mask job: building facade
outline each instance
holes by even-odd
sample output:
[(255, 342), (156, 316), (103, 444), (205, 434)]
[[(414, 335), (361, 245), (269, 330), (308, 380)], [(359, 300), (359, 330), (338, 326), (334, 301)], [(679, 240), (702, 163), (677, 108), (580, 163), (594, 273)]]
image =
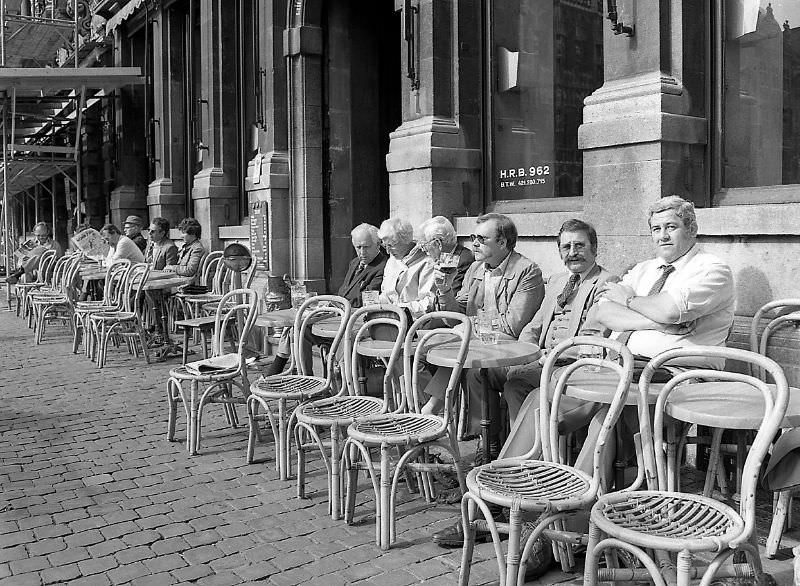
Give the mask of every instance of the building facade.
[(416, 224), (435, 214), (451, 216), (462, 236), (470, 233), (476, 216), (489, 210), (509, 214), (520, 228), (520, 249), (550, 274), (561, 267), (553, 240), (562, 221), (575, 216), (594, 223), (600, 236), (600, 262), (617, 272), (650, 255), (646, 208), (657, 198), (676, 193), (697, 203), (701, 244), (731, 263), (737, 279), (739, 324), (733, 338), (740, 341), (746, 317), (768, 300), (794, 296), (799, 268), (791, 260), (800, 249), (800, 115), (800, 1), (687, 2), (680, 0), (221, 0), (134, 0), (128, 3), (104, 2), (117, 65), (139, 65), (149, 74), (146, 86), (124, 91), (113, 107), (116, 172), (107, 194), (112, 220), (134, 212), (176, 220), (191, 214), (202, 221), (205, 241), (215, 247), (228, 238), (247, 238), (272, 271), (307, 280), (315, 290), (335, 289), (350, 257), (349, 232), (354, 225), (403, 214)]

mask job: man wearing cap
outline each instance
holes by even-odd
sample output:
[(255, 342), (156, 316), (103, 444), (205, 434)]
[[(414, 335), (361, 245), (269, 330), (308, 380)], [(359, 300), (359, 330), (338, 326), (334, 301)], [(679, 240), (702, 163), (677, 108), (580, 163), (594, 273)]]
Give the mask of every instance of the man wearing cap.
[(123, 229), (124, 235), (131, 239), (142, 252), (143, 254), (148, 243), (141, 233), (142, 228), (144, 224), (141, 217), (134, 215), (129, 215), (125, 220)]

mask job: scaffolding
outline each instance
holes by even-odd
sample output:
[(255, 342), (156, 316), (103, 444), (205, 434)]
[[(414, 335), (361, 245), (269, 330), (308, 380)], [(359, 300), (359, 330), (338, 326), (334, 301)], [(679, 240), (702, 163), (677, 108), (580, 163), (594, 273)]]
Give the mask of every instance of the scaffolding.
[[(2, 167), (0, 177), (2, 188), (2, 256), (7, 271), (13, 267), (12, 255), (15, 245), (11, 216), (13, 205), (31, 196), (32, 189), (49, 193), (52, 201), (51, 212), (54, 227), (58, 202), (53, 191), (45, 183), (56, 177), (62, 177), (74, 188), (77, 195), (77, 225), (82, 223), (81, 147), (80, 138), (84, 110), (120, 87), (143, 82), (139, 68), (129, 67), (79, 67), (80, 19), (89, 14), (86, 5), (78, 0), (0, 0), (0, 130), (2, 134)], [(65, 68), (55, 66), (56, 54), (65, 48), (72, 53)]]

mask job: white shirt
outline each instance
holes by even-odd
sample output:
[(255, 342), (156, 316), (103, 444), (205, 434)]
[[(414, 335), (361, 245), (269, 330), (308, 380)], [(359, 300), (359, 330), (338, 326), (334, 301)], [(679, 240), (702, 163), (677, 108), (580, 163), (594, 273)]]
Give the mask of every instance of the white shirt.
[(400, 261), (390, 254), (384, 270), (380, 297), (381, 301), (396, 304), (402, 307), (408, 307), (415, 318), (431, 309), (434, 300), (433, 285), (434, 266), (430, 258), (421, 249), (417, 249)]
[[(675, 269), (668, 277), (661, 291), (670, 295), (680, 312), (680, 323), (695, 321), (695, 329), (689, 333), (682, 335), (668, 334), (653, 330), (633, 331), (627, 344), (632, 353), (651, 358), (661, 352), (671, 348), (698, 345), (724, 346), (733, 321), (735, 306), (735, 291), (732, 271), (721, 259), (702, 250), (696, 243), (684, 256), (672, 263)], [(666, 264), (660, 257), (639, 263), (623, 276), (621, 283), (632, 288), (637, 296), (646, 296), (662, 273), (661, 266)], [(724, 368), (724, 359), (710, 359), (702, 364), (692, 362), (693, 366), (708, 366), (718, 369)], [(611, 337), (618, 337), (616, 331)]]
[(497, 267), (493, 269), (484, 263), (484, 296), (483, 309), (487, 311), (498, 311), (496, 295), (497, 288), (506, 270), (511, 255), (510, 252)]
[(133, 263), (139, 263), (144, 262), (144, 255), (137, 245), (131, 239), (124, 235), (121, 235), (115, 247), (111, 247), (107, 256), (107, 266), (117, 260), (124, 259), (128, 259)]

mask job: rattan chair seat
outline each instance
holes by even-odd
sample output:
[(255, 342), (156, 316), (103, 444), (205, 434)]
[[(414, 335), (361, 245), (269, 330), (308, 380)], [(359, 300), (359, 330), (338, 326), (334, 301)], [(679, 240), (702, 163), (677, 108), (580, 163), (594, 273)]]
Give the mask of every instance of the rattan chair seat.
[(21, 289), (28, 289), (28, 290), (37, 288), (45, 286), (47, 284), (44, 282), (38, 281), (36, 282), (32, 282), (18, 283), (14, 286)]
[(101, 300), (95, 300), (93, 301), (80, 301), (76, 303), (76, 310), (105, 310), (109, 311), (114, 309), (115, 306), (108, 305), (105, 301)]
[(710, 549), (720, 550), (744, 530), (744, 523), (739, 514), (726, 504), (704, 496), (673, 492), (651, 491), (637, 491), (626, 493), (613, 493), (600, 498), (592, 513), (592, 519), (604, 533), (609, 527), (626, 542), (644, 547), (673, 551), (687, 549), (691, 551), (709, 551), (709, 542), (715, 545)]
[(579, 498), (588, 493), (590, 489), (591, 477), (579, 470), (559, 463), (535, 460), (499, 460), (474, 469), (467, 475), (467, 485), (470, 491), (479, 495), (484, 500), (505, 506), (511, 501), (519, 501), (523, 509), (537, 510), (543, 506), (552, 506), (560, 500), (569, 500)]
[(251, 385), (251, 392), (255, 395), (265, 399), (283, 399), (300, 401), (317, 397), (328, 389), (328, 383), (326, 378), (314, 376), (294, 375), (273, 375), (259, 379)]
[(352, 423), (348, 429), (348, 435), (361, 442), (375, 444), (386, 443), (400, 445), (430, 441), (437, 435), (444, 435), (448, 429), (442, 425), (442, 417), (412, 413), (403, 413), (371, 418)]
[(342, 426), (357, 419), (380, 414), (383, 408), (383, 400), (379, 398), (366, 396), (343, 396), (317, 400), (310, 403), (302, 404), (298, 407), (296, 413), (298, 420), (314, 425), (327, 426), (337, 425)]
[(208, 293), (209, 294), (194, 295), (182, 297), (186, 302), (195, 303), (205, 303), (214, 301), (218, 301), (224, 296), (220, 294), (216, 294)]
[(97, 319), (103, 321), (122, 321), (134, 319), (136, 316), (135, 312), (115, 311), (108, 312), (104, 312), (94, 313), (90, 316), (93, 320)]
[(180, 366), (170, 370), (169, 377), (181, 380), (204, 382), (210, 382), (224, 380), (237, 375), (238, 369), (234, 368), (199, 374), (190, 371), (184, 366)]

